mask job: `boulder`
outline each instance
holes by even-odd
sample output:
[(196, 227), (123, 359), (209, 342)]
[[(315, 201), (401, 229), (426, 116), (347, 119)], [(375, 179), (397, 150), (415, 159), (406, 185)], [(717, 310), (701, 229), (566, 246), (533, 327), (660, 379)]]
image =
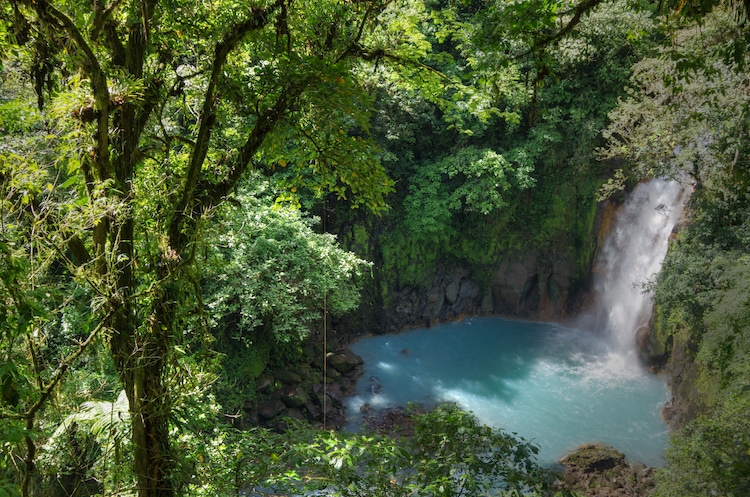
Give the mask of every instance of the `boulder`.
[(582, 469), (586, 472), (603, 471), (613, 468), (623, 463), (625, 459), (625, 455), (609, 445), (598, 443), (592, 443), (580, 446), (573, 452), (563, 457), (559, 462), (566, 466), (574, 466)]
[(292, 371), (284, 369), (279, 369), (274, 372), (274, 377), (281, 382), (285, 384), (298, 384), (302, 382), (300, 375)]
[(258, 415), (263, 418), (269, 420), (283, 413), (286, 409), (286, 405), (280, 400), (268, 400), (259, 403), (258, 408)]
[(364, 360), (349, 349), (344, 349), (337, 352), (331, 353), (328, 356), (328, 365), (341, 374), (345, 374), (354, 370), (359, 365), (363, 364)]
[(446, 287), (445, 292), (445, 297), (447, 301), (451, 305), (455, 303), (458, 297), (459, 293), (460, 281), (454, 280)]
[(460, 299), (473, 300), (479, 297), (481, 293), (480, 287), (475, 281), (466, 279), (462, 281), (460, 287), (458, 295)]
[(307, 396), (304, 390), (297, 385), (286, 385), (283, 390), (283, 394), (281, 400), (287, 407), (292, 408), (298, 408), (304, 405), (308, 400)]
[(262, 375), (256, 379), (256, 391), (261, 392), (266, 392), (270, 390), (273, 385), (273, 378), (267, 375)]
[(311, 401), (307, 401), (304, 406), (310, 421), (313, 421), (321, 419), (322, 413), (320, 409)]
[(583, 445), (570, 454), (562, 458), (559, 463), (565, 466), (565, 471), (562, 479), (556, 482), (556, 487), (560, 490), (565, 490), (581, 497), (642, 497), (650, 494), (654, 487), (653, 469), (637, 462), (628, 462), (623, 454), (612, 447), (601, 443)]

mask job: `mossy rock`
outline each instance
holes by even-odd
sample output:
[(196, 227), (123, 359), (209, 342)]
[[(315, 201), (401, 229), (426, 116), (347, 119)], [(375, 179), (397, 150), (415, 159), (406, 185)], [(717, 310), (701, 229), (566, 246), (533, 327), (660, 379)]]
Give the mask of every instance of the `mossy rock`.
[(579, 447), (572, 453), (563, 457), (559, 462), (566, 466), (573, 466), (581, 469), (587, 472), (599, 472), (609, 470), (621, 465), (625, 462), (625, 454), (608, 445), (600, 443), (584, 444)]

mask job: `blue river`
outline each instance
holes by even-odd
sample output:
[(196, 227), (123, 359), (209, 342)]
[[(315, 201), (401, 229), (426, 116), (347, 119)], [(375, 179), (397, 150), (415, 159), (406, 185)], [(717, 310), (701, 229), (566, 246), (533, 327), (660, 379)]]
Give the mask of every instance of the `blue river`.
[(362, 407), (366, 404), (375, 409), (403, 406), (410, 402), (428, 405), (450, 401), (475, 414), (480, 422), (518, 435), (540, 446), (539, 462), (549, 466), (580, 444), (591, 442), (603, 442), (614, 446), (631, 460), (657, 467), (664, 464), (663, 453), (668, 441), (668, 429), (660, 417), (660, 410), (669, 397), (665, 382), (640, 367), (634, 356), (619, 352), (597, 334), (550, 323), (509, 320), (500, 318), (475, 318), (391, 335), (381, 335), (362, 338), (352, 345), (352, 350), (365, 360), (365, 371), (357, 385), (357, 393), (348, 399), (349, 429), (356, 429)]

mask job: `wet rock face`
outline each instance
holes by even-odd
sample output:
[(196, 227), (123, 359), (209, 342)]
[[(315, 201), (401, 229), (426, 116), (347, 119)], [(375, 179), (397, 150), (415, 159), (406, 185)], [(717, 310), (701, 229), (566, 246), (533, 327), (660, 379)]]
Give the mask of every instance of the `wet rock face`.
[(624, 454), (609, 445), (594, 443), (582, 445), (570, 454), (562, 458), (558, 463), (564, 467), (563, 477), (557, 484), (558, 488), (570, 490), (581, 496), (592, 497), (642, 497), (648, 495), (655, 485), (653, 469), (640, 463), (627, 461)]
[(433, 278), (432, 283), (426, 288), (418, 289), (409, 287), (398, 290), (389, 307), (380, 311), (381, 319), (374, 332), (393, 332), (412, 327), (431, 326), (440, 322), (456, 320), (466, 316), (485, 315), (501, 315), (547, 319), (565, 317), (575, 307), (574, 300), (580, 300), (575, 292), (577, 265), (576, 255), (571, 251), (564, 250), (559, 254), (547, 254), (543, 257), (537, 254), (509, 255), (499, 261), (489, 275), (479, 275), (460, 265), (449, 269), (445, 268)]

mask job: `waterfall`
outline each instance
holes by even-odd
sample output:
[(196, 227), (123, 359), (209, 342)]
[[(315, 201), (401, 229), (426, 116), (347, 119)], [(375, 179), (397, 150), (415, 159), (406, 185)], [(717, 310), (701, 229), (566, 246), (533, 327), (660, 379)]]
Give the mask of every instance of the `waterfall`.
[(636, 333), (642, 327), (647, 325), (652, 311), (652, 296), (645, 291), (644, 285), (658, 273), (666, 254), (669, 237), (682, 212), (688, 191), (676, 181), (656, 179), (639, 184), (628, 196), (597, 258), (595, 269), (594, 289), (596, 297), (593, 310), (583, 315), (584, 324), (607, 333), (615, 352), (632, 359), (636, 357)]
[(651, 466), (661, 466), (669, 431), (658, 414), (669, 396), (663, 380), (638, 367), (635, 338), (637, 330), (648, 323), (652, 308), (651, 296), (643, 293), (643, 285), (659, 271), (667, 249), (669, 236), (681, 214), (687, 193), (677, 182), (654, 180), (638, 185), (627, 198), (597, 256), (594, 291), (595, 303), (572, 328), (556, 323), (505, 320), (500, 318), (477, 318), (389, 335), (377, 335), (360, 339), (350, 347), (364, 359), (363, 379), (357, 382), (356, 394), (347, 398), (347, 426), (353, 429), (366, 418), (377, 419), (377, 411), (414, 402), (426, 405), (450, 401), (475, 414), (481, 423), (535, 439), (541, 445), (540, 462), (552, 465), (568, 451), (584, 443), (598, 441), (615, 446), (633, 460), (642, 461)]

